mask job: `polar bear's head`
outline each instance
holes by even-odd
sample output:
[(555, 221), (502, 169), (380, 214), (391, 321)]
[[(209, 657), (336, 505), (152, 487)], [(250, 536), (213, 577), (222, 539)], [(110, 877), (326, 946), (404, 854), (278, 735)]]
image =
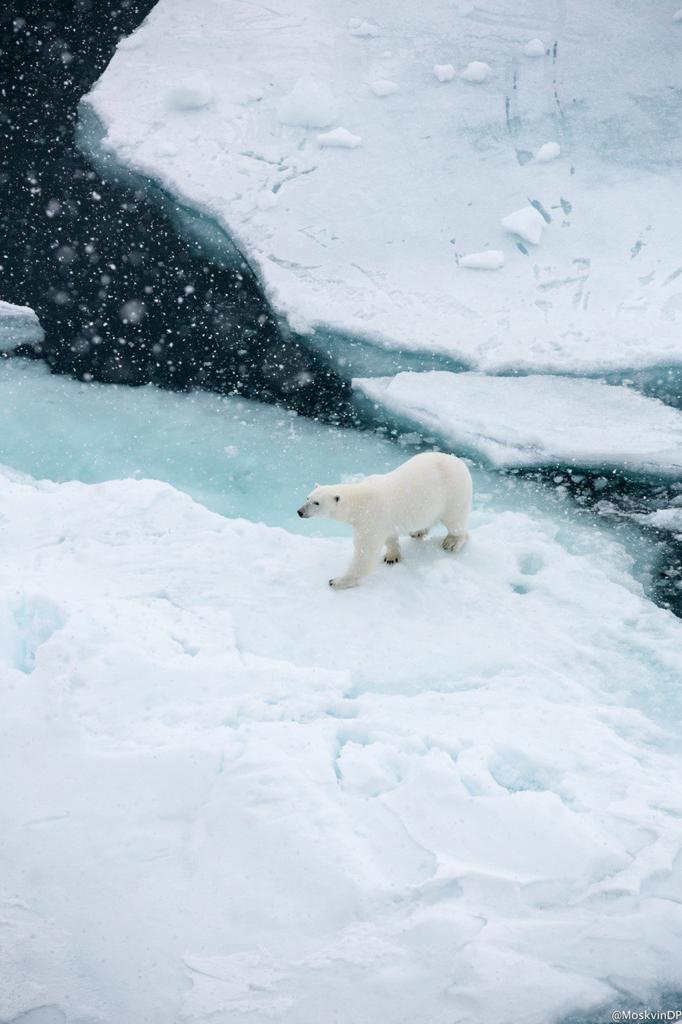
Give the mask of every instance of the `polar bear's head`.
[(318, 517), (332, 519), (343, 520), (347, 518), (348, 485), (316, 485), (314, 489), (303, 504), (297, 511), (298, 515), (303, 518), (309, 518)]

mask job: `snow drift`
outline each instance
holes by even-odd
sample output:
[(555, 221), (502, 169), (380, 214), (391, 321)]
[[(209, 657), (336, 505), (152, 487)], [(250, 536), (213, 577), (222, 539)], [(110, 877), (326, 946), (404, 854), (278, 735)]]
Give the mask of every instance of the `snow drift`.
[(50, 484), (7, 473), (0, 476), (5, 571), (0, 595), (1, 775), (14, 781), (3, 793), (1, 1018), (9, 1020), (42, 1006), (72, 1021), (287, 1021), (440, 1020), (545, 1022), (573, 1009), (645, 998), (659, 986), (680, 986), (682, 763), (679, 751), (681, 623), (643, 598), (621, 549), (588, 529), (569, 535), (553, 522), (515, 513), (478, 512), (469, 548), (450, 559), (432, 542), (412, 543), (401, 566), (377, 572), (359, 591), (334, 594), (325, 581), (347, 556), (348, 539), (311, 539), (211, 513), (166, 485), (151, 481)]

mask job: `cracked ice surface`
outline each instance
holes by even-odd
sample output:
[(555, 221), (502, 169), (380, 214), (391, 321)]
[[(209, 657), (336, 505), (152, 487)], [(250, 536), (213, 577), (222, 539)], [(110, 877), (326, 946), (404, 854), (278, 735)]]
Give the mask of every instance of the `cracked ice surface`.
[(612, 386), (599, 381), (549, 375), (518, 377), (487, 376), (482, 374), (435, 371), (420, 373), (403, 372), (392, 378), (357, 378), (352, 386), (380, 407), (438, 437), (456, 450), (480, 455), (494, 466), (548, 466), (556, 463), (584, 468), (616, 468), (620, 471), (682, 477), (682, 413), (657, 400), (643, 396), (624, 386)]
[[(392, 349), (436, 351), (483, 370), (506, 367), (582, 373), (682, 361), (681, 144), (677, 124), (680, 87), (679, 37), (666, 4), (602, 2), (483, 0), (474, 6), (434, 0), (426, 4), (334, 1), (260, 5), (228, 0), (161, 0), (137, 34), (124, 42), (88, 100), (107, 130), (104, 146), (125, 166), (157, 180), (173, 196), (220, 223), (257, 268), (275, 307), (296, 328), (359, 336)], [(531, 248), (501, 228), (502, 219), (531, 202), (546, 224), (540, 243)], [(494, 275), (474, 275), (456, 264), (456, 255), (503, 250), (505, 269)], [(434, 65), (463, 69), (476, 61), (491, 66), (487, 79), (474, 87), (457, 77), (443, 84), (434, 77)], [(363, 142), (355, 150), (318, 145), (319, 121), (332, 133), (341, 128)], [(201, 104), (179, 110), (176, 94), (201, 75)], [(551, 139), (561, 156), (546, 164), (533, 157)], [(385, 81), (397, 87), (377, 95), (375, 83)]]
[(434, 539), (405, 543), (405, 564), (380, 570), (355, 592), (333, 593), (324, 583), (348, 558), (348, 539), (311, 539), (210, 512), (167, 485), (149, 480), (53, 484), (7, 472), (0, 475), (4, 572), (0, 592), (1, 774), (14, 782), (3, 790), (2, 902), (0, 1019), (13, 1019), (35, 1007), (35, 1019), (109, 1022), (232, 1021), (342, 1022), (458, 1021), (542, 1024), (577, 1008), (644, 998), (656, 985), (682, 986), (679, 948), (682, 937), (682, 762), (679, 751), (682, 625), (642, 597), (623, 550), (596, 531), (575, 527), (571, 543), (564, 523), (507, 511), (477, 510), (471, 542), (458, 558), (445, 556)]

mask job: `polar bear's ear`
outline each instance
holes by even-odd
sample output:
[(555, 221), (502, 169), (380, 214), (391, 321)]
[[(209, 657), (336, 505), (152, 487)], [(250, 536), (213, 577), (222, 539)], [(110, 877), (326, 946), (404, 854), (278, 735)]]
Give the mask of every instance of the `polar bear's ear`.
[(316, 488), (320, 487), (320, 485), (317, 481), (314, 486)]
[(334, 500), (337, 504), (340, 500), (340, 496), (338, 495), (336, 495)]

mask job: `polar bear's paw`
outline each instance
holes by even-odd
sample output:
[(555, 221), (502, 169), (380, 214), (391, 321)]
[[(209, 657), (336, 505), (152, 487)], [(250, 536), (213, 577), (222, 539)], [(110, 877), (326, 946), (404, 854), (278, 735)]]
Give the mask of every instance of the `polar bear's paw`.
[(428, 529), (424, 529), (416, 531), (410, 533), (410, 537), (417, 540), (421, 540), (427, 536), (429, 531)]
[(398, 563), (401, 559), (401, 551), (398, 536), (393, 535), (386, 538), (385, 547), (384, 562), (390, 565)]
[(456, 553), (464, 546), (468, 538), (468, 533), (454, 534), (448, 533), (442, 541), (442, 545), (443, 549), (449, 552)]
[(346, 589), (354, 587), (359, 584), (359, 579), (355, 577), (350, 577), (346, 576), (342, 577), (333, 578), (329, 580), (329, 586), (336, 590)]

